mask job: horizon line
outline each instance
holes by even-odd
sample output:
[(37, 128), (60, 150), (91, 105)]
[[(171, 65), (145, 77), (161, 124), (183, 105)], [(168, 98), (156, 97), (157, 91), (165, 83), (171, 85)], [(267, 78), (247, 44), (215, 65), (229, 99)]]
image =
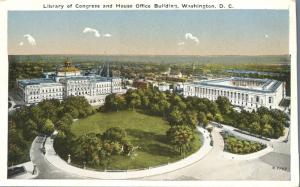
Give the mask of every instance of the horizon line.
[(24, 55), (22, 56), (37, 55), (58, 55), (66, 55), (85, 56), (192, 56), (205, 57), (224, 56), (247, 56), (251, 57), (258, 56), (289, 56), (292, 55), (287, 53), (283, 54), (263, 54), (259, 55), (243, 54), (224, 54), (206, 55), (199, 55), (185, 54), (179, 55), (181, 54), (83, 54), (73, 53), (67, 54), (61, 53), (45, 54), (39, 53), (41, 54), (32, 53), (34, 54), (8, 54), (8, 56), (14, 55), (15, 56), (19, 56)]

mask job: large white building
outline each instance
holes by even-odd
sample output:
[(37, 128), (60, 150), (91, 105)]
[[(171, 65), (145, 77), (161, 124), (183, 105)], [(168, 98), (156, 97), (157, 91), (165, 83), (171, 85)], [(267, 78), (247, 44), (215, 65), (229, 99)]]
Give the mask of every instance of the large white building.
[(85, 76), (81, 75), (80, 70), (71, 65), (71, 63), (67, 61), (64, 66), (57, 71), (54, 77), (50, 78), (31, 79), (21, 80), (17, 80), (17, 84), (19, 92), (19, 94), (25, 103), (26, 104), (32, 104), (40, 102), (44, 100), (51, 99), (57, 99), (62, 100), (69, 96), (84, 96), (88, 101), (92, 105), (100, 105), (104, 104), (105, 98), (108, 95), (112, 93), (125, 93), (121, 86), (121, 78), (105, 77), (100, 76), (102, 75), (93, 75)]
[(183, 95), (186, 97), (191, 96), (195, 96), (201, 98), (206, 98), (212, 100), (216, 100), (219, 96), (223, 96), (228, 98), (233, 105), (241, 107), (245, 109), (256, 109), (262, 106), (272, 109), (281, 109), (279, 104), (285, 96), (285, 83), (280, 81), (268, 79), (256, 79), (250, 78), (230, 77), (232, 78), (227, 78), (207, 80), (197, 82), (189, 83), (185, 83), (183, 87)]

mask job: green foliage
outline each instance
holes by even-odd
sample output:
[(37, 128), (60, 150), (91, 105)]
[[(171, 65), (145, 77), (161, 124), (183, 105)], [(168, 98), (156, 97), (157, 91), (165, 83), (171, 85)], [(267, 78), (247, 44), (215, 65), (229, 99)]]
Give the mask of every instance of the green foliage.
[(180, 155), (184, 155), (187, 151), (189, 151), (191, 147), (191, 143), (195, 137), (194, 136), (193, 129), (185, 125), (182, 126), (174, 126), (169, 129), (166, 134), (169, 141), (175, 148), (175, 149), (179, 150)]
[[(91, 133), (91, 132), (102, 135), (109, 129), (113, 127), (120, 127), (126, 131), (126, 137), (119, 143), (123, 145), (123, 151), (119, 154), (115, 154), (109, 155), (104, 149), (102, 152), (105, 157), (102, 164), (98, 165), (88, 165), (94, 168), (105, 169), (134, 169), (143, 168), (151, 166), (156, 166), (170, 162), (174, 162), (182, 158), (182, 157), (168, 141), (165, 134), (169, 127), (168, 122), (164, 120), (160, 117), (148, 115), (138, 111), (125, 110), (117, 112), (99, 112), (86, 118), (77, 120), (71, 127), (72, 132), (78, 137), (82, 135)], [(186, 156), (198, 150), (200, 146), (200, 138), (198, 133), (194, 132), (195, 138), (191, 144), (191, 150), (185, 154)], [(73, 155), (71, 161), (82, 166), (82, 161), (78, 159), (76, 160)], [(76, 143), (70, 145), (69, 147), (75, 147)], [(100, 136), (98, 136), (103, 141), (105, 140)], [(57, 152), (60, 156), (61, 153)]]
[[(57, 141), (59, 144), (55, 143), (56, 147), (55, 148), (59, 150), (64, 149), (64, 153), (67, 149), (69, 153), (70, 152), (69, 148), (72, 143), (72, 135), (70, 132), (70, 127), (73, 122), (73, 117), (84, 117), (95, 112), (89, 104), (84, 97), (69, 97), (63, 102), (54, 99), (48, 100), (43, 101), (36, 105), (28, 106), (24, 106), (17, 110), (13, 114), (9, 115), (9, 118), (13, 127), (9, 135), (8, 154), (8, 158), (9, 164), (14, 163), (19, 163), (24, 162), (30, 160), (28, 159), (30, 145), (37, 134), (42, 134), (51, 135), (55, 128), (58, 130)], [(63, 155), (64, 159), (67, 155)], [(62, 149), (61, 146), (66, 146)]]
[(221, 123), (219, 122), (223, 122), (223, 116), (219, 113), (218, 112), (215, 116), (215, 121)]
[(118, 141), (121, 142), (126, 136), (126, 134), (125, 130), (119, 127), (114, 127), (110, 128), (103, 133), (102, 138), (106, 140), (114, 141)]
[(23, 130), (23, 135), (27, 140), (31, 140), (32, 138), (36, 137), (37, 133), (37, 125), (33, 120), (29, 119), (29, 120), (25, 122), (25, 128)]
[(55, 129), (53, 122), (49, 119), (45, 119), (47, 120), (43, 123), (42, 130), (43, 133), (49, 136), (50, 135), (54, 132), (54, 127)]
[(227, 97), (223, 97), (219, 96), (216, 101), (216, 105), (217, 104), (219, 109), (222, 115), (223, 114), (227, 114), (232, 110), (232, 106), (228, 98)]
[(249, 112), (242, 110), (241, 113), (235, 112), (237, 111), (232, 111), (228, 114), (224, 115), (224, 123), (238, 128), (249, 132), (255, 134), (263, 136), (270, 138), (278, 138), (284, 134), (284, 129), (286, 121), (288, 120), (286, 115), (282, 111), (275, 109), (271, 110), (265, 107), (259, 107), (255, 113), (255, 111)]
[(30, 160), (29, 155), (29, 148), (31, 144), (31, 142), (28, 143), (23, 137), (22, 135), (22, 131), (16, 128), (16, 124), (12, 121), (9, 121), (8, 128), (8, 166), (14, 165), (29, 161)]
[(122, 110), (126, 108), (126, 101), (123, 95), (111, 94), (107, 96), (106, 95), (104, 107), (106, 111), (115, 111)]
[(80, 136), (76, 141), (76, 151), (74, 152), (75, 160), (83, 161), (89, 165), (102, 165), (106, 166), (111, 156), (123, 154), (124, 155), (128, 155), (128, 157), (133, 150), (133, 145), (126, 138), (126, 132), (122, 129), (118, 127), (114, 127), (107, 130), (102, 134), (89, 133)]
[(246, 140), (238, 139), (237, 137), (229, 135), (223, 135), (224, 140), (225, 144), (225, 148), (224, 146), (225, 151), (236, 154), (248, 154), (259, 151), (265, 148), (267, 146), (259, 143)]

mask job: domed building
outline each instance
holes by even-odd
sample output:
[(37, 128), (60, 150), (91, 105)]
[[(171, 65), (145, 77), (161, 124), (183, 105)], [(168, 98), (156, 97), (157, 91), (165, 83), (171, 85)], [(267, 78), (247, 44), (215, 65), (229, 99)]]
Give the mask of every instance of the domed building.
[(110, 73), (109, 66), (104, 70), (108, 74), (98, 75), (97, 74), (91, 75), (82, 75), (79, 69), (74, 66), (68, 60), (64, 62), (64, 66), (58, 69), (53, 77), (49, 78), (49, 76), (45, 77), (47, 78), (29, 79), (17, 80), (18, 84), (19, 94), (22, 98), (25, 104), (29, 104), (28, 105), (40, 102), (44, 100), (51, 99), (55, 99), (62, 100), (70, 96), (84, 96), (91, 105), (103, 105), (105, 101), (105, 97), (110, 94), (115, 93), (124, 93), (127, 91), (122, 89), (122, 79), (118, 77), (113, 77), (109, 75)]
[(62, 68), (58, 69), (56, 75), (59, 77), (65, 77), (76, 76), (80, 76), (81, 74), (79, 69), (74, 66), (73, 66), (71, 62), (67, 60), (66, 62), (65, 60), (64, 66)]

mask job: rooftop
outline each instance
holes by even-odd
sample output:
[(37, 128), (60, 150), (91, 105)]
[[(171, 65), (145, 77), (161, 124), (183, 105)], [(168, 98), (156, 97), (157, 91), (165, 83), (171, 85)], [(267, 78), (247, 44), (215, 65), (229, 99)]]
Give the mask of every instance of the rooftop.
[(18, 80), (18, 82), (24, 86), (32, 85), (47, 84), (58, 84), (60, 83), (56, 83), (53, 79), (44, 78), (41, 78), (37, 79), (32, 79)]
[(272, 92), (276, 90), (281, 84), (283, 82), (279, 81), (270, 79), (262, 79), (248, 78), (234, 77), (230, 77), (232, 78), (227, 78), (208, 80), (201, 81), (199, 82), (195, 82), (194, 84), (210, 86), (215, 86), (219, 87), (235, 89), (242, 90), (256, 91), (263, 92)]

